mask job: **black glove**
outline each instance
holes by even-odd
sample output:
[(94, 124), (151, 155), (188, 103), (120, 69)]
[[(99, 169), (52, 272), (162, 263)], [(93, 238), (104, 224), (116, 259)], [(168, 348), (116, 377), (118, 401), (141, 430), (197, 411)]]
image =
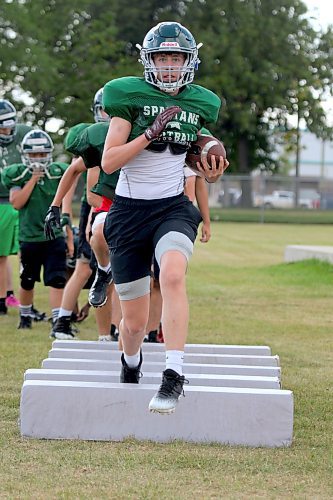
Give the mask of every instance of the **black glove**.
[(50, 206), (47, 212), (44, 223), (44, 233), (47, 239), (50, 240), (54, 240), (56, 237), (55, 231), (57, 230), (61, 230), (60, 209), (59, 207), (55, 206)]
[(61, 218), (61, 225), (62, 227), (67, 226), (69, 226), (69, 228), (72, 228), (72, 225), (70, 215), (67, 213), (62, 213)]
[(181, 108), (177, 106), (171, 106), (159, 114), (156, 118), (152, 125), (146, 129), (145, 133), (144, 133), (147, 140), (152, 141), (158, 138), (165, 128), (169, 121), (171, 121), (174, 116), (181, 111)]

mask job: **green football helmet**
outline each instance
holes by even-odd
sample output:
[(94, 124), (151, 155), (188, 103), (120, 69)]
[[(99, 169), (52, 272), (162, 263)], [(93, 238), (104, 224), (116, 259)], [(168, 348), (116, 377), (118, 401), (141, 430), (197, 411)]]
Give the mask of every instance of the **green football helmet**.
[[(198, 55), (198, 50), (202, 45), (201, 43), (197, 45), (193, 36), (188, 29), (176, 22), (162, 22), (157, 25), (148, 32), (143, 41), (143, 45), (136, 44), (140, 51), (140, 61), (144, 67), (144, 75), (147, 82), (157, 87), (166, 92), (171, 92), (192, 82), (194, 78), (194, 73), (200, 62)], [(179, 68), (174, 68), (171, 66), (160, 67), (157, 69), (154, 63), (153, 55), (157, 53), (181, 53), (185, 55), (185, 61), (183, 66)], [(159, 77), (159, 72), (169, 72), (170, 77), (165, 82)], [(172, 82), (171, 74), (177, 74), (177, 80)]]
[[(24, 137), (21, 144), (21, 148), (22, 162), (28, 167), (30, 171), (37, 170), (46, 171), (48, 166), (52, 163), (52, 154), (54, 147), (52, 140), (48, 134), (41, 130), (30, 130)], [(34, 152), (34, 156), (29, 156)], [(44, 156), (38, 156), (38, 154), (42, 154)]]
[(12, 103), (5, 99), (0, 99), (0, 128), (9, 129), (9, 134), (0, 133), (0, 145), (5, 146), (9, 144), (13, 141), (16, 134), (16, 121), (17, 115), (16, 110)]

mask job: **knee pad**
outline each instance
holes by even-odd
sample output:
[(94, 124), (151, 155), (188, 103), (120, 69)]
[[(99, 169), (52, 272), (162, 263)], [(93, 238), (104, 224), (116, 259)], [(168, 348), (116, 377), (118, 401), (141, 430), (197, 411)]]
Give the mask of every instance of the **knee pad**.
[(21, 277), (20, 283), (23, 290), (30, 291), (34, 289), (35, 281), (31, 278), (28, 277), (23, 274)]
[(115, 287), (118, 294), (120, 300), (130, 300), (135, 299), (141, 297), (150, 293), (150, 276), (147, 276), (128, 283), (115, 284)]
[(155, 256), (159, 267), (160, 267), (162, 254), (167, 251), (172, 250), (176, 250), (182, 253), (188, 262), (193, 252), (193, 244), (189, 237), (184, 234), (177, 231), (170, 231), (161, 237), (156, 246), (155, 251)]
[(62, 276), (55, 276), (48, 280), (48, 282), (44, 284), (47, 286), (49, 286), (58, 289), (63, 289), (65, 286), (66, 282), (66, 278)]

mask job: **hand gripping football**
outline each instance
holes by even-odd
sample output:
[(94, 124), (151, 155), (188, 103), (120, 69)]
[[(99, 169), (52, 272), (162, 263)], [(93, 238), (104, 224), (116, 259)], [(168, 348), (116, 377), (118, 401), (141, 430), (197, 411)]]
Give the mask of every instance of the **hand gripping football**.
[(197, 162), (201, 162), (202, 158), (206, 157), (208, 164), (211, 164), (211, 156), (214, 154), (217, 160), (221, 156), (226, 159), (226, 151), (223, 144), (216, 138), (212, 136), (198, 135), (196, 142), (192, 143), (190, 148), (187, 153), (186, 159), (185, 161), (187, 166), (197, 173), (201, 174), (200, 173), (197, 168)]

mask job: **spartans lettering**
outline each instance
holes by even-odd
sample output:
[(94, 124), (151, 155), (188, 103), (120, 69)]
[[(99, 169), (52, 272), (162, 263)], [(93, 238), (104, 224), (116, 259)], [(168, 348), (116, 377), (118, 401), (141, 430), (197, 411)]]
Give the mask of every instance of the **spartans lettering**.
[[(177, 114), (175, 117), (178, 120), (176, 121), (197, 125), (199, 121), (199, 115), (195, 113), (191, 112), (183, 111), (182, 112)], [(143, 114), (146, 116), (156, 116), (166, 109), (165, 107), (161, 106), (153, 106), (145, 105), (143, 108)]]

